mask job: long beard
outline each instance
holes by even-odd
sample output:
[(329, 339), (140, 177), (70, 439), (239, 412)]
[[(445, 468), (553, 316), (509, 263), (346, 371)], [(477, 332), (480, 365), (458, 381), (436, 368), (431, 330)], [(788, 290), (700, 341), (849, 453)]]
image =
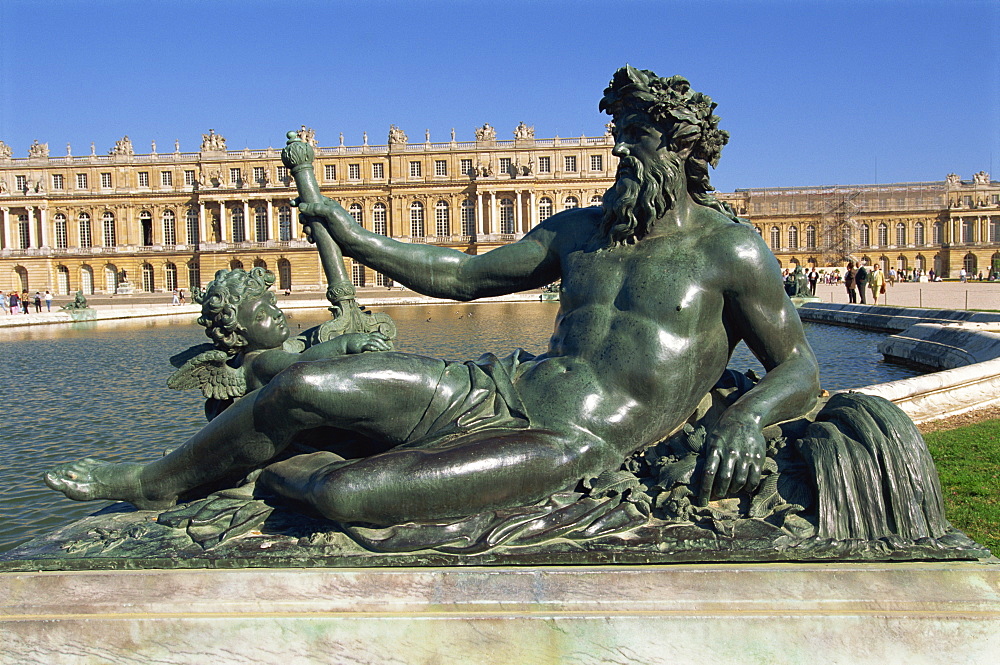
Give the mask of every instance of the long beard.
[(681, 159), (673, 154), (666, 159), (647, 164), (634, 157), (628, 156), (621, 158), (614, 185), (606, 191), (603, 200), (604, 214), (602, 220), (602, 232), (610, 246), (633, 244), (647, 235), (654, 222), (665, 214), (674, 202), (669, 186), (681, 172)]

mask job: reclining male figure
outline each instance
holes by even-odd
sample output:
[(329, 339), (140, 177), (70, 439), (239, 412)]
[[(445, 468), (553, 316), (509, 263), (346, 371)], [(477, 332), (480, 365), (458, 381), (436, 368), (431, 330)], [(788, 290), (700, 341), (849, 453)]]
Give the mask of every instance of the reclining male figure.
[[(466, 365), (397, 352), (369, 353), (294, 364), (235, 403), (174, 452), (149, 464), (75, 463), (52, 471), (48, 481), (72, 498), (128, 500), (140, 508), (169, 506), (181, 494), (263, 466), (260, 482), (341, 522), (382, 525), (462, 517), (485, 511), (527, 505), (620, 465), (625, 457), (677, 431), (722, 374), (734, 347), (743, 339), (762, 362), (768, 374), (724, 413), (706, 440), (700, 500), (732, 495), (757, 486), (765, 453), (761, 428), (810, 411), (819, 393), (817, 365), (793, 307), (784, 292), (778, 263), (752, 227), (739, 221), (709, 193), (708, 165), (715, 165), (729, 134), (720, 130), (711, 99), (690, 89), (688, 82), (626, 67), (616, 73), (600, 106), (614, 116), (615, 154), (620, 160), (615, 184), (606, 192), (602, 208), (570, 209), (548, 218), (516, 242), (475, 257), (443, 247), (400, 243), (364, 229), (335, 201), (299, 205), (314, 234), (329, 233), (349, 255), (419, 293), (462, 301), (537, 288), (559, 279), (562, 283), (561, 304), (548, 350), (504, 373), (476, 374)], [(298, 434), (325, 426), (357, 433), (378, 444), (362, 456), (347, 460), (329, 451), (272, 462)], [(521, 424), (494, 426), (489, 416), (506, 408)]]

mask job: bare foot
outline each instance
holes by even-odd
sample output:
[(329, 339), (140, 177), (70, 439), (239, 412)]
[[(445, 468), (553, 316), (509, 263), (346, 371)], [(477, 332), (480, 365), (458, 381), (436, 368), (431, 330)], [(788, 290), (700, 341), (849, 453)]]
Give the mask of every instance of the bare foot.
[(101, 500), (127, 501), (140, 509), (161, 509), (174, 505), (176, 499), (157, 500), (148, 498), (143, 495), (139, 475), (143, 465), (135, 463), (110, 463), (91, 458), (86, 458), (81, 460), (57, 467), (46, 473), (44, 477), (46, 484), (51, 488), (65, 494), (68, 498), (80, 501)]

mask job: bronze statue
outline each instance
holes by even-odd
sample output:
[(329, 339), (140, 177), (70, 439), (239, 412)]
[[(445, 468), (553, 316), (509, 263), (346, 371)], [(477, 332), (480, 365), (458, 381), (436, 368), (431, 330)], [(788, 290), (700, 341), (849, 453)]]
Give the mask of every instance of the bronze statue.
[(62, 306), (61, 309), (68, 310), (80, 310), (89, 308), (87, 301), (81, 290), (78, 290), (75, 295), (73, 301)]
[[(896, 485), (878, 474), (894, 474), (917, 487), (910, 516), (889, 515), (894, 496), (868, 498), (880, 506), (850, 509), (871, 513), (872, 526), (859, 526), (813, 486), (786, 483), (808, 460), (816, 476), (840, 478), (841, 447), (872, 447), (832, 425), (844, 409), (879, 415), (884, 407), (851, 397), (831, 404), (836, 413), (811, 427), (796, 447), (762, 435), (766, 427), (813, 411), (820, 396), (817, 364), (783, 285), (779, 265), (758, 234), (712, 195), (708, 167), (716, 165), (729, 134), (719, 129), (712, 98), (692, 90), (687, 80), (626, 67), (616, 72), (599, 106), (613, 116), (618, 175), (599, 207), (566, 210), (547, 219), (520, 240), (480, 256), (431, 245), (404, 244), (361, 228), (341, 205), (318, 194), (309, 146), (291, 133), (284, 157), (298, 180), (302, 220), (321, 252), (350, 256), (414, 291), (463, 301), (542, 287), (561, 279), (561, 304), (548, 350), (535, 357), (522, 351), (461, 363), (390, 351), (341, 355), (295, 364), (288, 358), (178, 449), (148, 464), (110, 464), (88, 459), (54, 469), (45, 477), (49, 485), (75, 499), (116, 499), (152, 510), (211, 491), (262, 469), (253, 491), (309, 506), (375, 550), (482, 551), (504, 541), (531, 543), (557, 537), (594, 537), (645, 523), (653, 504), (662, 519), (715, 519), (725, 510), (769, 524), (787, 535), (879, 539), (886, 530), (904, 539), (942, 536), (948, 528), (929, 455), (892, 439), (879, 456), (909, 460), (905, 471), (875, 469), (858, 484)], [(745, 341), (768, 371), (756, 384), (727, 371), (726, 364), (739, 341)], [(238, 315), (236, 330), (249, 340), (265, 334), (263, 321)], [(705, 430), (685, 423), (711, 411)], [(642, 465), (655, 476), (647, 484), (634, 473)], [(299, 453), (295, 446), (305, 438), (315, 452)], [(859, 491), (846, 479), (849, 500)]]

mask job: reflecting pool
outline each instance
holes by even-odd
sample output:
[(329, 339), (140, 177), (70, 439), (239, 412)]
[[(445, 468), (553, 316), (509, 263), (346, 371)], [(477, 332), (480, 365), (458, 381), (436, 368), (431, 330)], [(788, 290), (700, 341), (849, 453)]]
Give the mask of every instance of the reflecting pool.
[[(3, 348), (5, 387), (0, 393), (3, 426), (0, 430), (0, 464), (4, 480), (0, 495), (0, 551), (102, 508), (105, 502), (77, 503), (47, 489), (41, 479), (43, 471), (58, 464), (89, 456), (115, 461), (144, 461), (182, 442), (204, 424), (200, 392), (167, 390), (166, 379), (174, 371), (167, 358), (190, 346), (207, 341), (202, 329), (188, 317), (33, 327), (5, 331)], [(545, 350), (558, 306), (557, 302), (420, 305), (378, 308), (392, 315), (399, 328), (397, 349), (458, 360), (476, 357), (485, 350), (503, 354), (519, 346), (537, 354)], [(859, 330), (806, 323), (806, 332), (820, 361), (822, 386), (829, 390), (861, 386), (915, 375), (914, 370), (882, 362), (875, 346), (882, 335)], [(289, 313), (290, 327), (305, 329), (327, 318), (325, 310)], [(739, 346), (730, 364), (735, 370), (762, 369), (744, 345)]]

